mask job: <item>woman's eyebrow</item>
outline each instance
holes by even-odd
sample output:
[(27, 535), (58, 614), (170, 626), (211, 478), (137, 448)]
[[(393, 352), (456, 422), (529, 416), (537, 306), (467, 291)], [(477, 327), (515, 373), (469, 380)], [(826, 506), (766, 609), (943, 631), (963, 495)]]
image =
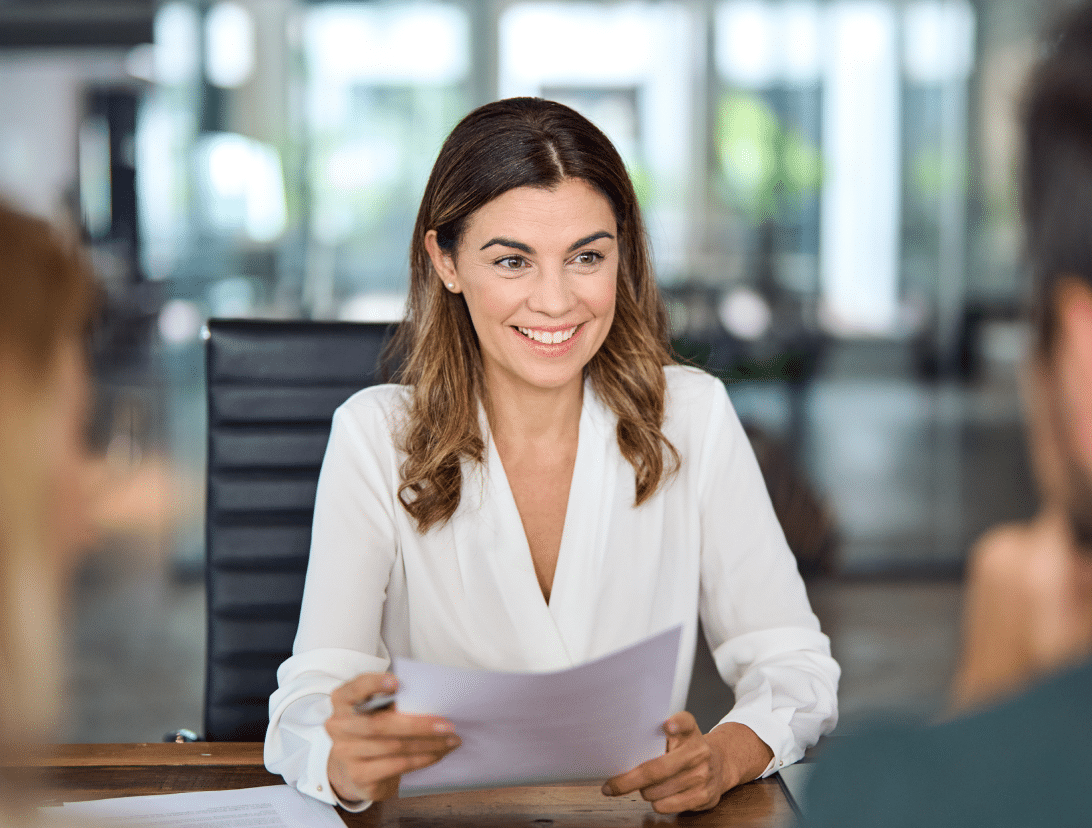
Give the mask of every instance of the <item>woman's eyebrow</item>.
[(614, 239), (614, 235), (606, 231), (599, 231), (576, 241), (568, 248), (568, 252), (573, 252), (578, 248), (597, 240), (604, 238)]
[[(527, 244), (505, 237), (494, 237), (481, 246), (480, 251), (494, 245), (498, 245), (519, 250), (530, 255), (534, 255), (534, 249)], [(593, 233), (576, 241), (570, 245), (567, 252), (572, 252), (585, 245), (603, 238), (614, 239), (614, 235), (606, 230)]]
[(484, 250), (493, 245), (499, 245), (516, 249), (529, 254), (533, 255), (535, 251), (529, 246), (521, 242), (502, 237), (495, 237), (481, 246), (480, 250)]

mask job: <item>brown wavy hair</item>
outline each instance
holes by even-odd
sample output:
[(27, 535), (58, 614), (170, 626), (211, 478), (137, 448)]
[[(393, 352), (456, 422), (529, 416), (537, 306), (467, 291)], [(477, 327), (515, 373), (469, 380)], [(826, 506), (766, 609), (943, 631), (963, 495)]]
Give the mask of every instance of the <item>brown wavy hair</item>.
[(615, 316), (605, 341), (584, 370), (595, 392), (618, 417), (617, 436), (620, 451), (634, 469), (637, 506), (652, 496), (664, 479), (678, 469), (679, 455), (662, 432), (666, 387), (663, 367), (672, 363), (667, 315), (652, 272), (649, 245), (635, 192), (620, 155), (605, 135), (582, 115), (560, 103), (534, 98), (513, 98), (484, 105), (463, 118), (444, 142), (427, 183), (417, 218), (410, 249), (410, 290), (406, 316), (393, 341), (390, 353), (399, 355), (398, 381), (414, 387), (406, 422), (398, 443), (405, 453), (399, 497), (422, 533), (452, 517), (461, 497), (463, 459), (482, 462), (485, 445), (478, 418), (479, 404), (487, 395), (478, 340), (463, 296), (445, 291), (425, 248), (425, 234), (436, 229), (440, 249), (454, 255), (467, 220), (482, 206), (517, 187), (555, 188), (567, 179), (580, 179), (606, 197), (617, 221), (620, 252)]

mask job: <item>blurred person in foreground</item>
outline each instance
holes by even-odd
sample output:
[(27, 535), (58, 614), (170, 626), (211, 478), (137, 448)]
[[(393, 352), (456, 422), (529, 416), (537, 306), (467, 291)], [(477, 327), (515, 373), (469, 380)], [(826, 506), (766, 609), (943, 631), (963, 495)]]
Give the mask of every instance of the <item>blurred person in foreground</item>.
[(809, 826), (1007, 826), (1092, 824), (1092, 536), (1092, 5), (1084, 5), (1067, 18), (1031, 80), (1025, 103), (1022, 196), (1028, 256), (1032, 271), (1034, 339), (1025, 377), (1029, 443), (1041, 491), (1042, 509), (1031, 523), (995, 528), (976, 545), (969, 568), (962, 658), (954, 686), (955, 718), (928, 729), (888, 728), (836, 746), (819, 763), (808, 786), (806, 819)]
[[(24, 216), (0, 203), (0, 507), (0, 760), (14, 760), (40, 740), (49, 738), (60, 707), (60, 626), (64, 586), (78, 550), (89, 534), (89, 473), (84, 438), (89, 385), (84, 353), (84, 337), (92, 313), (94, 284), (76, 251), (59, 240), (44, 222)], [(30, 792), (0, 779), (0, 827), (35, 823)]]

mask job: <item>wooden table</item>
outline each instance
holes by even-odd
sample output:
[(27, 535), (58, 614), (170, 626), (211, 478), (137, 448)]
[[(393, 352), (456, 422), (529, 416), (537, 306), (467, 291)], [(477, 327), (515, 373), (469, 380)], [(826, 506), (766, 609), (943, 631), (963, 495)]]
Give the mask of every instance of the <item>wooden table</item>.
[[(340, 813), (348, 826), (413, 826), (419, 828), (450, 826), (552, 828), (675, 825), (727, 828), (780, 828), (791, 823), (792, 809), (776, 778), (756, 781), (728, 793), (714, 810), (705, 813), (659, 816), (637, 795), (606, 799), (595, 785), (523, 787), (407, 798), (378, 804), (360, 814)], [(3, 769), (7, 777), (39, 776), (47, 792), (59, 802), (135, 795), (250, 787), (284, 783), (282, 779), (264, 770), (261, 743), (186, 743), (54, 745), (44, 754)]]

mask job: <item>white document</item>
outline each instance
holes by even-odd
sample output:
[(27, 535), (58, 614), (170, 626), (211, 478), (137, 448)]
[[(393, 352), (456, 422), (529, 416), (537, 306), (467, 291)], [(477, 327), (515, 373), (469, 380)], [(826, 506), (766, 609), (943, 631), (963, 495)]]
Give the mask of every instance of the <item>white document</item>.
[(463, 744), (435, 765), (403, 775), (399, 793), (404, 796), (451, 790), (590, 780), (603, 781), (664, 753), (666, 739), (661, 727), (668, 716), (682, 626), (677, 626), (625, 649), (572, 669), (550, 673), (505, 673), (437, 666), (396, 657), (392, 667), (399, 680), (397, 707), (402, 712), (440, 715), (452, 722)]
[(333, 807), (303, 794), (285, 784), (233, 790), (207, 791), (129, 797), (65, 804), (62, 810), (64, 818), (83, 817), (98, 824), (152, 828), (345, 828), (345, 824)]

